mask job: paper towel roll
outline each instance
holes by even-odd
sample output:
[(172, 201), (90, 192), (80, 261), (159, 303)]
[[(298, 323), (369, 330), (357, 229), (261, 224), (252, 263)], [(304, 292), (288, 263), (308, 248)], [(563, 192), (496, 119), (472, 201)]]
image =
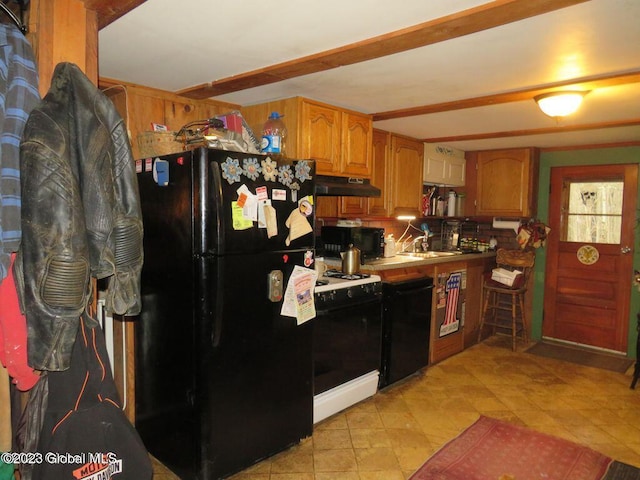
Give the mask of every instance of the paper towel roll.
[(521, 224), (519, 219), (509, 218), (494, 217), (492, 227), (495, 229), (513, 229), (516, 234)]

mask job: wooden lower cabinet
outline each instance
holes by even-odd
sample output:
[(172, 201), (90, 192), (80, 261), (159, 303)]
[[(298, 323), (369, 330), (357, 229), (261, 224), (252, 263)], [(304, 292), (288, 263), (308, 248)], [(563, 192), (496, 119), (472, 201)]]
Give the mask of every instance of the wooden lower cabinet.
[[(416, 266), (409, 266), (380, 270), (365, 267), (365, 270), (380, 276), (384, 282), (399, 282), (427, 277), (433, 277), (434, 281), (431, 318), (431, 334), (429, 350), (429, 363), (434, 364), (460, 352), (476, 343), (481, 305), (481, 292), (482, 278), (485, 272), (489, 272), (495, 265), (495, 256), (485, 256), (485, 257), (466, 260), (459, 260)], [(459, 302), (457, 306), (456, 317), (463, 320), (458, 323), (457, 330), (446, 334), (446, 327), (442, 327), (447, 308), (447, 301), (451, 293), (446, 290), (452, 285), (446, 285), (451, 275), (460, 273), (460, 283), (458, 287), (463, 291), (464, 305)]]
[[(466, 299), (462, 292), (466, 286), (466, 280), (467, 262), (461, 261), (456, 261), (437, 264), (434, 277), (434, 300), (432, 309), (430, 363), (436, 363), (460, 352), (464, 349), (464, 322), (460, 317), (465, 311), (465, 304), (460, 301), (456, 301), (453, 306), (449, 304), (454, 300), (461, 299), (466, 303)], [(453, 278), (458, 278), (457, 285), (452, 286)], [(458, 288), (459, 296), (454, 295), (453, 288)], [(447, 318), (455, 320), (452, 324), (448, 324)], [(446, 330), (451, 330), (450, 334)]]
[(478, 331), (480, 316), (482, 309), (482, 282), (484, 274), (491, 271), (495, 266), (495, 258), (487, 258), (469, 261), (467, 267), (466, 301), (465, 308), (464, 337), (464, 348), (467, 348), (477, 343), (478, 339)]

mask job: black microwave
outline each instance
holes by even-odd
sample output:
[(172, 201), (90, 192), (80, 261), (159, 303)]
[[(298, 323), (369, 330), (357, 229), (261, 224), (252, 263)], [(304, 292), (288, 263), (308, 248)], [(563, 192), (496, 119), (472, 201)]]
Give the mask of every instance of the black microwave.
[(362, 264), (366, 260), (382, 258), (384, 253), (384, 228), (360, 227), (321, 226), (321, 239), (324, 245), (324, 255), (331, 257), (340, 257), (340, 252), (346, 251), (351, 243), (360, 250)]

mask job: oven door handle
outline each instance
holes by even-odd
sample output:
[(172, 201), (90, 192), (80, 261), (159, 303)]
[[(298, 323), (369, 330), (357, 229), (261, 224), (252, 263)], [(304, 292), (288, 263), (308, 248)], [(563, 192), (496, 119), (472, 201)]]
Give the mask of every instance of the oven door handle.
[(403, 290), (396, 290), (395, 295), (399, 297), (402, 297), (412, 295), (423, 292), (426, 292), (433, 289), (435, 287), (432, 285), (428, 285), (428, 286), (411, 289)]
[(354, 301), (346, 304), (344, 302), (337, 306), (319, 310), (315, 311), (317, 316), (324, 316), (329, 314), (333, 312), (341, 310), (345, 308), (350, 308), (363, 306), (375, 303), (380, 303), (381, 306), (381, 300), (379, 296), (374, 297), (376, 298), (371, 298), (359, 301)]

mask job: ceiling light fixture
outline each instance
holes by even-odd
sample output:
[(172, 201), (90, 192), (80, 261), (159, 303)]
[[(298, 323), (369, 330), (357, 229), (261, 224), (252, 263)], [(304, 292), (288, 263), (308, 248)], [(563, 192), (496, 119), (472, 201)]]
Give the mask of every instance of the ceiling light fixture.
[(534, 99), (543, 113), (551, 117), (556, 118), (569, 115), (577, 111), (585, 95), (590, 92), (586, 91), (556, 91), (535, 96)]

